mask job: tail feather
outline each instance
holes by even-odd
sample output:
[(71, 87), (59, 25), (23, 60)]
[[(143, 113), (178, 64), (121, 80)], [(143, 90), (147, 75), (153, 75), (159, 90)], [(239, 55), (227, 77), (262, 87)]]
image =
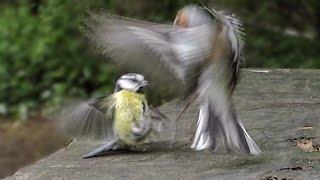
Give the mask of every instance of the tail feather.
[(258, 155), (262, 153), (261, 149), (260, 149), (254, 141), (247, 132), (243, 125), (241, 121), (239, 121), (239, 125), (240, 125), (245, 135), (246, 140), (250, 149), (250, 153), (254, 155)]
[[(207, 148), (212, 147), (213, 142), (212, 140), (214, 139), (210, 138), (210, 131), (207, 130), (208, 124), (210, 123), (209, 120), (208, 105), (206, 104), (202, 104), (201, 106), (200, 104), (199, 119), (198, 117), (197, 127), (195, 135), (194, 140), (191, 146), (192, 148), (198, 150), (202, 150)], [(212, 125), (211, 127), (213, 127)]]
[(193, 143), (191, 146), (193, 149), (198, 150), (208, 149), (215, 150), (217, 146), (217, 138), (221, 136), (224, 139), (225, 145), (228, 151), (237, 151), (246, 154), (250, 154), (257, 155), (261, 153), (260, 149), (255, 143), (249, 135), (245, 129), (242, 123), (236, 117), (234, 111), (230, 112), (226, 111), (225, 113), (219, 115), (215, 110), (214, 106), (211, 105), (210, 102), (205, 102), (200, 105), (200, 109), (196, 132)]
[(112, 150), (117, 147), (116, 144), (117, 141), (116, 140), (112, 140), (112, 141), (106, 143), (90, 152), (82, 156), (83, 160), (84, 159), (95, 157), (100, 155), (101, 153)]

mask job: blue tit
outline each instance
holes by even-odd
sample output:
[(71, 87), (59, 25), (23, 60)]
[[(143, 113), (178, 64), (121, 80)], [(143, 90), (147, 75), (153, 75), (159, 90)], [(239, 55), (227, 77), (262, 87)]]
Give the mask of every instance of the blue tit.
[[(151, 115), (151, 111), (149, 107), (145, 96), (143, 92), (144, 87), (148, 85), (148, 81), (146, 81), (143, 75), (133, 73), (129, 73), (121, 76), (116, 82), (114, 93), (82, 103), (74, 108), (69, 115), (66, 115), (63, 127), (69, 132), (77, 136), (88, 136), (86, 137), (98, 136), (99, 139), (103, 138), (107, 141), (102, 146), (84, 155), (83, 158), (88, 158), (96, 156), (107, 151), (114, 151), (120, 149), (130, 149), (130, 147), (134, 147), (142, 144), (148, 142), (148, 136), (153, 129), (157, 131), (160, 129), (155, 128)], [(154, 122), (160, 119), (154, 118)]]
[(109, 57), (117, 64), (143, 74), (161, 86), (169, 88), (176, 87), (172, 98), (181, 97), (186, 97), (189, 103), (197, 101), (199, 105), (199, 115), (191, 147), (195, 150), (215, 150), (217, 146), (217, 138), (222, 137), (227, 150), (248, 154), (259, 155), (261, 151), (249, 134), (235, 112), (231, 98), (239, 77), (240, 65), (244, 58), (244, 29), (241, 23), (234, 15), (230, 15), (212, 8), (189, 5), (178, 11), (173, 24), (160, 24), (136, 20), (114, 15), (93, 12), (86, 22), (85, 36), (97, 47), (97, 51)]

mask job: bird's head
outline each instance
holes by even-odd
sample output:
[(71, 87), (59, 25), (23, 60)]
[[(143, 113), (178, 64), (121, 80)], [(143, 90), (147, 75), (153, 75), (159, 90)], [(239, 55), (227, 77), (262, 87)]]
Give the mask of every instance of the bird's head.
[(189, 28), (192, 27), (198, 26), (203, 24), (210, 23), (211, 21), (210, 17), (205, 9), (199, 6), (193, 5), (189, 5), (179, 10), (176, 16), (174, 21), (174, 25), (176, 25)]
[(122, 75), (117, 81), (115, 87), (115, 92), (117, 92), (123, 90), (123, 89), (139, 93), (143, 93), (143, 88), (148, 85), (148, 81), (146, 81), (143, 75), (134, 73), (127, 73), (129, 74)]

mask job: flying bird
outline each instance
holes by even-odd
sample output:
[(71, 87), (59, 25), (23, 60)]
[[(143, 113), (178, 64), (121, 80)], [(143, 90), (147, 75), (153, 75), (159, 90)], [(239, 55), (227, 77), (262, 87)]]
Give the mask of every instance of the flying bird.
[(114, 93), (87, 101), (81, 103), (70, 110), (65, 111), (60, 125), (61, 129), (75, 137), (82, 137), (102, 139), (105, 141), (101, 146), (84, 155), (83, 158), (89, 158), (97, 156), (108, 151), (127, 150), (148, 142), (148, 138), (151, 131), (160, 131), (159, 125), (161, 118), (161, 114), (153, 111), (149, 106), (143, 92), (144, 87), (148, 85), (148, 81), (146, 81), (143, 75), (133, 73), (129, 73), (121, 76), (116, 82)]
[(232, 103), (231, 97), (237, 83), (240, 65), (243, 60), (244, 36), (244, 30), (240, 21), (233, 15), (229, 15), (211, 8), (189, 5), (178, 11), (173, 24), (161, 24), (137, 20), (110, 14), (100, 13), (92, 13), (86, 22), (86, 28), (85, 35), (95, 46), (99, 52), (112, 59), (116, 64), (129, 69), (133, 69), (151, 79), (160, 86), (175, 87), (174, 97), (184, 97), (192, 101), (196, 100), (199, 104), (199, 114), (196, 129), (191, 147), (196, 150), (202, 150), (206, 149), (213, 150), (217, 149), (217, 138), (222, 137), (228, 151), (232, 151), (256, 155), (262, 152), (249, 135), (241, 121), (237, 116)]

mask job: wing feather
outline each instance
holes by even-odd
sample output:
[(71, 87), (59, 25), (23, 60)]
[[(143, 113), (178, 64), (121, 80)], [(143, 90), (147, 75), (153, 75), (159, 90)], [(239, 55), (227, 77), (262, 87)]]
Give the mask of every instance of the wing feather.
[(145, 75), (153, 82), (164, 85), (174, 87), (179, 92), (184, 92), (186, 72), (190, 72), (188, 68), (207, 59), (211, 51), (211, 39), (212, 29), (209, 24), (193, 28), (184, 28), (163, 24), (158, 24), (135, 20), (119, 16), (115, 16), (102, 14), (95, 14), (88, 20), (85, 34), (93, 43), (97, 48), (99, 52), (109, 57), (118, 64), (132, 71), (136, 71)]
[(70, 107), (63, 110), (59, 118), (59, 127), (62, 132), (71, 137), (80, 138), (109, 139), (114, 139), (113, 126), (113, 115), (112, 117), (113, 111), (114, 101), (111, 95), (109, 96), (100, 98), (92, 99)]
[(226, 15), (224, 12), (213, 9), (212, 8), (204, 7), (205, 11), (206, 10), (214, 17), (220, 22), (222, 22), (225, 27), (227, 32), (225, 35), (225, 40), (231, 41), (230, 42), (230, 46), (231, 54), (229, 58), (230, 59), (226, 59), (229, 63), (228, 65), (232, 74), (232, 78), (230, 82), (231, 91), (232, 93), (237, 83), (239, 74), (240, 66), (244, 61), (244, 51), (243, 51), (245, 44), (245, 32), (242, 24), (240, 21), (234, 14), (230, 15)]
[(197, 150), (201, 150), (207, 148), (215, 149), (217, 145), (217, 137), (222, 136), (225, 142), (227, 149), (243, 153), (259, 155), (262, 152), (249, 135), (242, 124), (241, 120), (237, 117), (232, 104), (231, 95), (236, 84), (239, 71), (239, 66), (242, 56), (243, 41), (241, 37), (242, 27), (240, 29), (240, 22), (232, 17), (224, 15), (220, 12), (211, 9), (207, 9), (219, 22), (215, 23), (219, 30), (216, 35), (213, 50), (212, 65), (207, 67), (201, 75), (198, 88), (198, 99), (200, 103), (200, 112), (198, 120), (197, 129), (192, 146)]

